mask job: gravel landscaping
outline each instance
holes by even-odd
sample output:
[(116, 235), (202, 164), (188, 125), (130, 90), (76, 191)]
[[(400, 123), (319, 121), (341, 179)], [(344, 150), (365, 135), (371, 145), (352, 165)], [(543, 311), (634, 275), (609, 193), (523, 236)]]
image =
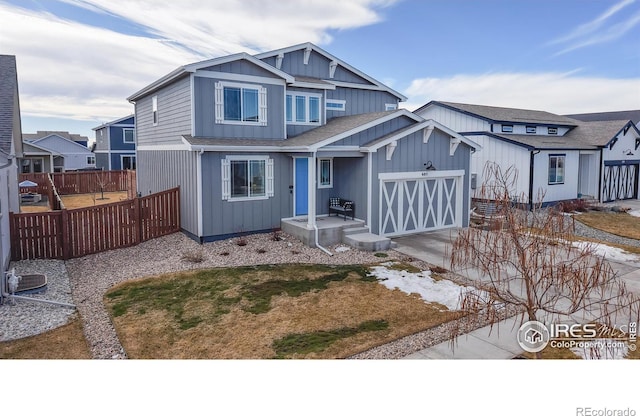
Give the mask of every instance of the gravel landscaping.
[[(15, 267), (17, 274), (44, 273), (49, 278), (46, 292), (25, 296), (75, 304), (83, 322), (84, 332), (94, 359), (127, 359), (103, 303), (104, 293), (116, 284), (133, 279), (194, 269), (248, 265), (290, 263), (344, 264), (361, 264), (374, 263), (383, 260), (412, 260), (393, 250), (387, 251), (387, 259), (382, 259), (369, 252), (364, 252), (339, 245), (328, 248), (334, 255), (330, 256), (318, 249), (309, 248), (296, 239), (284, 233), (279, 233), (280, 241), (274, 241), (274, 234), (261, 234), (225, 240), (201, 245), (179, 232), (129, 248), (114, 250), (67, 261), (49, 260), (36, 260), (15, 262), (9, 267)], [(0, 306), (0, 342), (39, 334), (67, 323), (76, 311), (70, 308), (19, 300), (14, 300)], [(373, 359), (400, 358), (445, 340), (449, 331), (447, 323), (434, 328), (412, 335), (352, 357)], [(576, 221), (576, 234), (609, 242), (640, 246), (640, 241), (615, 236), (589, 227)], [(447, 277), (462, 284), (469, 284), (450, 273)], [(415, 261), (414, 265), (425, 269), (430, 265)]]

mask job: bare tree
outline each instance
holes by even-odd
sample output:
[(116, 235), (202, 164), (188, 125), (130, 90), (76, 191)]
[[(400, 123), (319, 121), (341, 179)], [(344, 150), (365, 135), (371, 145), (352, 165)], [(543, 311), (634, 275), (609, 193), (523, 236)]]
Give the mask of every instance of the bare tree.
[[(470, 266), (479, 272), (480, 285), (487, 295), (479, 297), (476, 291), (461, 296), (461, 309), (473, 321), (489, 320), (492, 326), (504, 318), (504, 314), (497, 312), (508, 306), (515, 308), (521, 317), (520, 322), (533, 321), (547, 322), (558, 319), (598, 323), (609, 326), (618, 318), (628, 317), (630, 322), (638, 322), (638, 298), (627, 290), (610, 265), (602, 256), (596, 254), (594, 245), (575, 242), (572, 218), (557, 210), (542, 208), (543, 193), (539, 193), (537, 202), (533, 205), (526, 195), (513, 195), (518, 180), (515, 166), (503, 171), (498, 164), (487, 164), (482, 176), (489, 181), (480, 188), (480, 198), (494, 207), (489, 216), (489, 221), (502, 224), (497, 230), (489, 231), (471, 227), (461, 230), (451, 247), (451, 268), (458, 271)], [(449, 335), (452, 341), (465, 330), (460, 323)], [(540, 358), (541, 353), (537, 352), (535, 357)]]
[(95, 179), (97, 191), (98, 189), (101, 193), (100, 201), (105, 199), (104, 195), (105, 189), (106, 189), (109, 182), (109, 176), (106, 171), (101, 171), (98, 173), (96, 173)]

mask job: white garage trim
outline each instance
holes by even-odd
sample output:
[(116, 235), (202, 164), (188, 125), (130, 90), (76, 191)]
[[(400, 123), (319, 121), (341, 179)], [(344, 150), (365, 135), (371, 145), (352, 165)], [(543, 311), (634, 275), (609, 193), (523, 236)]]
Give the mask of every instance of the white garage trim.
[(379, 174), (379, 235), (396, 236), (462, 226), (464, 170), (453, 170), (449, 171), (429, 171), (386, 173)]

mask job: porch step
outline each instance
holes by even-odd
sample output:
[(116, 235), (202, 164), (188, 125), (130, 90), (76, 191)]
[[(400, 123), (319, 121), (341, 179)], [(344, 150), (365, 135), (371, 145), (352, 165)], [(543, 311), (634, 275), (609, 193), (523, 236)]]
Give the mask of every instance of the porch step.
[(387, 251), (391, 246), (391, 240), (388, 238), (373, 234), (369, 232), (362, 232), (360, 233), (343, 235), (343, 243), (347, 244), (360, 250), (367, 251)]
[(369, 233), (369, 228), (364, 226), (360, 227), (358, 227), (346, 228), (342, 230), (343, 236), (352, 235), (356, 234)]

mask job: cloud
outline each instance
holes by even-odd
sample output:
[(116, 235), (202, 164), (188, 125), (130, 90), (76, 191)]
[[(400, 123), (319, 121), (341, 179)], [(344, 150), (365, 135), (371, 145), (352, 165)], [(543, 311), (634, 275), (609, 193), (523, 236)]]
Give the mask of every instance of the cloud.
[(638, 108), (638, 97), (640, 93), (640, 78), (620, 79), (611, 79), (579, 76), (577, 71), (566, 73), (497, 73), (474, 75), (462, 74), (444, 78), (424, 78), (414, 80), (404, 93), (410, 98), (404, 107), (413, 110), (432, 100), (436, 100), (547, 111), (559, 114), (629, 110)]
[(241, 51), (256, 52), (308, 41), (324, 44), (331, 41), (330, 31), (352, 28), (375, 23), (382, 18), (376, 10), (392, 5), (395, 0), (344, 0), (329, 7), (321, 0), (265, 2), (261, 0), (230, 0), (214, 4), (197, 0), (139, 0), (123, 2), (96, 0), (64, 0), (93, 13), (118, 16), (144, 28), (147, 36), (135, 36), (61, 18), (46, 12), (29, 10), (0, 2), (0, 17), (2, 37), (2, 53), (16, 55), (18, 70), (22, 114), (40, 117), (62, 117), (80, 120), (109, 120), (131, 113), (133, 108), (126, 100), (128, 96), (181, 65)]
[(632, 4), (637, 0), (623, 0), (611, 7), (595, 19), (587, 23), (578, 26), (568, 34), (557, 39), (550, 41), (549, 45), (563, 44), (568, 45), (553, 56), (561, 55), (577, 49), (597, 44), (604, 43), (615, 40), (623, 36), (630, 30), (640, 23), (640, 13), (636, 13), (622, 21), (614, 23), (610, 22), (616, 14), (627, 6)]

